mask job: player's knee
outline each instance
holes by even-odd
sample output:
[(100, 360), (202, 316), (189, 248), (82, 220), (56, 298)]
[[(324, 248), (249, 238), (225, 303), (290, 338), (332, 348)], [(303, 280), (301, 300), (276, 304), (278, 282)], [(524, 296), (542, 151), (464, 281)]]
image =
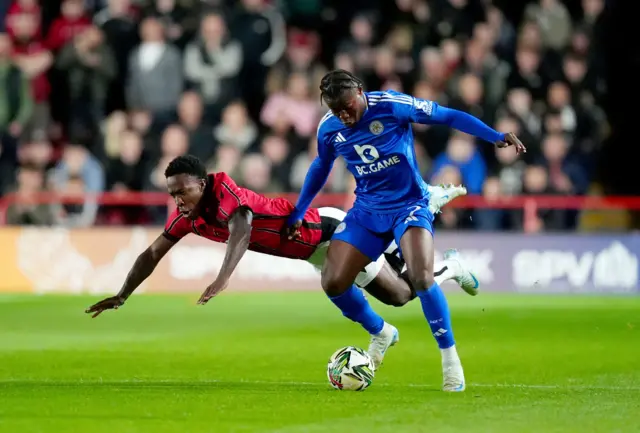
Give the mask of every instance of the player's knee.
[(425, 271), (409, 274), (409, 281), (412, 288), (415, 292), (423, 291), (429, 289), (434, 283), (434, 279), (433, 272), (429, 272), (425, 270)]
[(347, 282), (346, 284), (340, 276), (335, 274), (323, 271), (321, 275), (321, 285), (327, 296), (332, 297), (338, 296), (345, 292), (351, 285)]

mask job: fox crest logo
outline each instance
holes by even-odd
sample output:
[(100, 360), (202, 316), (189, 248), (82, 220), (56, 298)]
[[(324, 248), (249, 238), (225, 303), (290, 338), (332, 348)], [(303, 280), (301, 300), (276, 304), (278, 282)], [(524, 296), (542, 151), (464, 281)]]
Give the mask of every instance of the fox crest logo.
[(376, 121), (371, 122), (370, 126), (369, 124), (369, 129), (371, 133), (375, 135), (379, 135), (384, 131), (384, 127), (382, 123), (381, 122), (376, 120)]

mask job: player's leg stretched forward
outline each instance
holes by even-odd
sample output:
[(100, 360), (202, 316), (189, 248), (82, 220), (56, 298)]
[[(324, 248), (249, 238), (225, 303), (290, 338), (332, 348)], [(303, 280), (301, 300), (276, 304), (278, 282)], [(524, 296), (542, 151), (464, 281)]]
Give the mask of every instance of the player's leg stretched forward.
[[(416, 298), (416, 293), (411, 284), (405, 263), (399, 252), (399, 247), (393, 241), (380, 259), (369, 264), (358, 276), (356, 280), (356, 285), (364, 289), (372, 296), (384, 304), (399, 307)], [(444, 252), (444, 260), (434, 261), (434, 281), (440, 285), (449, 280), (455, 280), (464, 291), (473, 296), (477, 295), (479, 290), (479, 283), (475, 276), (468, 266), (455, 249), (450, 249)]]
[(372, 358), (376, 369), (380, 364), (387, 349), (398, 341), (398, 332), (394, 327), (386, 323), (373, 309), (365, 297), (363, 291), (354, 284), (358, 274), (372, 261), (369, 257), (350, 244), (340, 240), (333, 240), (328, 248), (327, 256), (322, 269), (321, 282), (323, 289), (332, 302), (341, 310), (344, 316), (361, 325), (373, 337), (368, 351)]
[(427, 228), (416, 226), (409, 226), (400, 238), (400, 246), (407, 265), (408, 276), (411, 284), (421, 302), (422, 309), (442, 354), (443, 380), (443, 390), (448, 391), (462, 391), (466, 388), (461, 362), (457, 354), (448, 304), (446, 298), (434, 276), (434, 245), (432, 233)]

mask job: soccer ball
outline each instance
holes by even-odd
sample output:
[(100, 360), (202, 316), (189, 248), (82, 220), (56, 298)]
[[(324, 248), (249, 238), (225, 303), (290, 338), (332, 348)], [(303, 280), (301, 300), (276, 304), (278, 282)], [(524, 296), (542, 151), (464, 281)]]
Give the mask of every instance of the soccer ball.
[(367, 352), (358, 347), (348, 346), (338, 350), (330, 357), (327, 368), (327, 376), (332, 387), (339, 390), (346, 390), (361, 391), (370, 386), (374, 377), (374, 366), (373, 361)]

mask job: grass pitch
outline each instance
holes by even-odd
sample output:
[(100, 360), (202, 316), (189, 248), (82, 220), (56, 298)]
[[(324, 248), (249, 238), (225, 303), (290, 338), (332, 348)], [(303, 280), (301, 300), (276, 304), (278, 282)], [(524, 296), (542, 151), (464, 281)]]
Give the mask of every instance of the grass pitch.
[(121, 310), (107, 312), (93, 321), (82, 310), (101, 297), (0, 296), (0, 433), (60, 432), (125, 433), (327, 432), (336, 429), (350, 433), (489, 432), (639, 432), (640, 424), (640, 298), (629, 298), (481, 295), (473, 299), (462, 295), (450, 297), (455, 333), (468, 381), (467, 391), (460, 394), (441, 393), (440, 356), (416, 301), (400, 310), (375, 304), (375, 308), (400, 329), (401, 343), (390, 350), (370, 389), (361, 393), (333, 391), (325, 380), (326, 359), (340, 346), (355, 345), (367, 348), (368, 338), (359, 327), (343, 318), (321, 293), (226, 294), (201, 307), (195, 305), (198, 296), (134, 296)]

